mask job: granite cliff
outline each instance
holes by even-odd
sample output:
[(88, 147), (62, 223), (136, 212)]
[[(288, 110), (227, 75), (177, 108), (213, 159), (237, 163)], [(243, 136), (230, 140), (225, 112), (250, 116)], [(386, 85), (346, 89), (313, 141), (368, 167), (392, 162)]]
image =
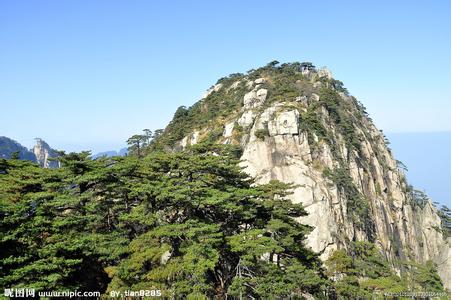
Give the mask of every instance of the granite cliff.
[(60, 166), (60, 162), (50, 159), (58, 157), (58, 152), (50, 147), (45, 141), (39, 138), (36, 138), (36, 143), (34, 147), (29, 150), (23, 146), (19, 143), (9, 138), (5, 137), (0, 137), (0, 158), (9, 159), (15, 156), (19, 159), (24, 160), (29, 160), (38, 163), (41, 167), (48, 168), (57, 168)]
[(56, 168), (60, 167), (60, 162), (56, 160), (52, 160), (50, 159), (58, 157), (57, 151), (53, 149), (43, 140), (39, 138), (35, 138), (36, 143), (32, 150), (35, 156), (37, 161), (41, 167), (46, 168)]
[(437, 209), (428, 198), (414, 190), (406, 180), (402, 164), (395, 159), (382, 132), (376, 128), (363, 105), (350, 95), (341, 82), (333, 78), (331, 72), (325, 68), (319, 70), (310, 63), (293, 63), (280, 65), (274, 62), (262, 68), (250, 71), (246, 74), (233, 74), (220, 80), (204, 94), (202, 99), (189, 108), (180, 107), (162, 135), (156, 141), (156, 146), (175, 151), (202, 141), (240, 145), (242, 150), (242, 166), (248, 174), (255, 178), (257, 183), (266, 183), (274, 179), (297, 185), (291, 197), (293, 202), (301, 202), (309, 214), (298, 221), (311, 225), (314, 229), (308, 238), (308, 245), (325, 259), (336, 249), (346, 249), (351, 241), (369, 241), (376, 245), (395, 270), (402, 271), (397, 262), (407, 260), (421, 262), (434, 261), (446, 288), (451, 289), (451, 279), (450, 240), (447, 241)]

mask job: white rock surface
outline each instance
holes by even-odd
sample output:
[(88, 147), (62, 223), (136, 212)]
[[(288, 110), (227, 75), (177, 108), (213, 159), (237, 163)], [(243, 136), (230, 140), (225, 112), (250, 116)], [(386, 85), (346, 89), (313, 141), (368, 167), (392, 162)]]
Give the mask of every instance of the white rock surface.
[(270, 136), (289, 134), (293, 135), (299, 133), (298, 127), (299, 121), (299, 112), (296, 110), (292, 110), (288, 111), (285, 111), (278, 113), (274, 120), (269, 121), (268, 128)]
[(450, 291), (451, 291), (451, 257), (451, 237), (447, 239), (447, 241), (441, 247), (439, 254), (436, 260), (434, 261), (437, 263), (438, 267), (438, 272), (446, 288)]
[(185, 148), (188, 144), (188, 137), (184, 137), (181, 141), (180, 144), (182, 148)]
[(261, 84), (266, 83), (266, 79), (264, 78), (259, 78), (255, 80), (254, 83), (257, 84)]
[(56, 168), (60, 167), (60, 163), (59, 161), (51, 160), (49, 159), (58, 157), (58, 153), (54, 150), (44, 141), (42, 139), (36, 138), (36, 144), (33, 148), (32, 151), (36, 157), (36, 159), (40, 166), (44, 168)]
[(227, 124), (226, 123), (224, 130), (223, 136), (226, 138), (231, 137), (232, 135), (235, 123), (236, 122), (231, 122)]
[[(336, 134), (335, 140), (340, 141), (337, 154), (348, 162), (351, 178), (357, 188), (369, 201), (374, 224), (375, 236), (371, 237), (359, 229), (355, 230), (347, 215), (346, 199), (332, 183), (323, 177), (322, 170), (312, 167), (313, 159), (311, 149), (306, 134), (298, 131), (299, 111), (284, 109), (285, 103), (277, 103), (252, 118), (256, 120), (250, 131), (250, 139), (245, 143), (242, 158), (244, 170), (260, 183), (266, 183), (273, 179), (293, 183), (298, 186), (290, 197), (294, 203), (301, 202), (309, 214), (299, 220), (314, 227), (313, 232), (307, 237), (307, 244), (315, 251), (321, 253), (321, 258), (326, 259), (335, 249), (346, 247), (344, 240), (352, 240), (355, 235), (358, 240), (373, 240), (389, 260), (402, 259), (413, 259), (422, 262), (432, 259), (438, 264), (439, 273), (447, 288), (451, 288), (450, 270), (451, 265), (449, 245), (443, 239), (441, 233), (436, 230), (440, 225), (440, 220), (430, 202), (421, 211), (411, 205), (402, 187), (402, 174), (397, 171), (396, 163), (380, 137), (381, 133), (372, 126), (368, 126), (371, 136), (382, 141), (376, 145), (368, 140), (361, 129), (356, 129), (362, 140), (361, 157), (354, 151), (350, 153), (341, 135), (337, 134), (334, 128), (329, 129)], [(320, 145), (315, 156), (321, 167), (336, 168), (339, 164), (327, 143), (316, 140)], [(253, 137), (253, 131), (263, 128), (267, 124), (270, 136), (263, 140)], [(368, 169), (363, 168), (357, 161), (362, 159), (368, 161)], [(323, 118), (329, 118), (327, 113)]]
[(247, 109), (256, 108), (262, 105), (266, 99), (267, 93), (268, 91), (265, 89), (258, 89), (258, 91), (255, 87), (253, 90), (245, 94), (243, 101), (244, 103), (244, 108)]
[(240, 86), (241, 81), (239, 80), (235, 82), (229, 87), (229, 91), (230, 89), (234, 89), (238, 88), (239, 84)]
[(318, 81), (319, 82), (314, 82), (313, 85), (314, 88), (318, 88), (322, 86), (322, 82)]
[(198, 143), (199, 135), (199, 131), (196, 131), (192, 134), (190, 144), (193, 145), (197, 144)]
[(252, 110), (246, 110), (242, 115), (237, 121), (238, 124), (243, 127), (247, 127), (251, 125), (252, 125), (253, 121), (254, 123), (254, 118), (255, 116)]
[(318, 95), (314, 93), (312, 93), (311, 97), (312, 101), (319, 101), (320, 99), (319, 95)]

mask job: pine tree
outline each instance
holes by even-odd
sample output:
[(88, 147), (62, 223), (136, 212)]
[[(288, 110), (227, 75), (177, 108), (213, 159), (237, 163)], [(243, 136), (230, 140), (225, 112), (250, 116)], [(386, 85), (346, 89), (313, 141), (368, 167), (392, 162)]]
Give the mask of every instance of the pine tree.
[(165, 296), (177, 295), (177, 297), (200, 296), (209, 297), (241, 294), (256, 297), (299, 295), (304, 292), (321, 293), (326, 280), (321, 277), (320, 264), (315, 254), (303, 246), (302, 242), (310, 228), (297, 222), (293, 219), (306, 214), (299, 204), (293, 204), (284, 197), (288, 194), (289, 185), (273, 182), (256, 188), (239, 167), (235, 148), (218, 146), (210, 147), (201, 145), (184, 152), (172, 154), (162, 153), (152, 155), (142, 159), (138, 172), (146, 184), (131, 183), (130, 189), (138, 200), (130, 212), (122, 217), (123, 223), (136, 229), (137, 236), (129, 245), (129, 256), (117, 266), (108, 268), (112, 279), (109, 289), (162, 289)]

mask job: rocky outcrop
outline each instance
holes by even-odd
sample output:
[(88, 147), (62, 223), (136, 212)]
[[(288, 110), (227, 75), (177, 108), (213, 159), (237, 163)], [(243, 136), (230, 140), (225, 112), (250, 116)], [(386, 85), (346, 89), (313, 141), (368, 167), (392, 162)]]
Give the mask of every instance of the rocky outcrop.
[[(299, 221), (313, 226), (314, 230), (308, 237), (308, 244), (325, 259), (337, 248), (347, 247), (346, 241), (359, 240), (373, 241), (377, 244), (390, 262), (398, 259), (424, 262), (431, 259), (437, 263), (439, 272), (446, 287), (451, 289), (449, 250), (450, 245), (444, 239), (440, 231), (441, 221), (434, 206), (429, 201), (422, 207), (415, 205), (407, 192), (404, 175), (398, 170), (396, 162), (384, 143), (384, 137), (373, 125), (367, 122), (369, 137), (364, 136), (363, 129), (355, 128), (361, 141), (361, 153), (349, 149), (330, 120), (326, 112), (322, 110), (322, 116), (329, 126), (330, 132), (335, 135), (335, 140), (339, 141), (338, 146), (334, 151), (326, 142), (309, 142), (305, 132), (298, 132), (300, 125), (298, 110), (285, 110), (276, 104), (262, 112), (260, 116), (268, 120), (269, 136), (263, 140), (250, 137), (243, 145), (244, 150), (242, 158), (245, 171), (255, 178), (258, 183), (265, 183), (275, 179), (289, 183), (293, 183), (297, 186), (291, 196), (293, 202), (302, 202), (309, 215)], [(349, 219), (349, 211), (347, 207), (347, 195), (341, 192), (337, 184), (324, 177), (323, 170), (336, 168), (343, 164), (359, 193), (367, 199), (369, 205), (372, 230), (357, 229)], [(251, 131), (255, 131), (260, 125), (257, 121)], [(319, 101), (319, 96), (312, 94), (313, 101)], [(268, 118), (268, 111), (276, 111)]]
[(262, 105), (266, 98), (267, 94), (267, 90), (265, 89), (258, 89), (254, 88), (254, 89), (246, 94), (245, 93), (244, 100), (244, 107), (248, 109), (260, 107)]
[[(302, 68), (298, 71), (289, 70), (284, 78), (279, 69), (274, 72), (262, 71), (265, 76), (254, 79), (243, 76), (239, 82), (245, 82), (247, 90), (239, 97), (235, 95), (238, 85), (235, 80), (226, 91), (241, 101), (241, 108), (234, 113), (211, 121), (203, 127), (198, 126), (182, 140), (183, 147), (199, 141), (201, 137), (214, 130), (212, 122), (224, 132), (217, 142), (240, 144), (243, 151), (241, 159), (244, 170), (259, 183), (266, 183), (275, 179), (296, 185), (291, 196), (292, 202), (302, 203), (309, 215), (298, 221), (311, 225), (314, 229), (308, 237), (307, 244), (325, 260), (336, 249), (348, 247), (351, 241), (359, 240), (374, 242), (395, 269), (397, 260), (411, 260), (422, 262), (433, 260), (438, 266), (439, 273), (447, 288), (451, 289), (450, 272), (451, 268), (450, 251), (450, 240), (446, 241), (440, 229), (441, 220), (431, 202), (416, 203), (404, 176), (386, 143), (384, 135), (374, 125), (358, 101), (346, 91), (327, 69)], [(208, 97), (202, 100), (208, 104)]]
[(0, 137), (0, 158), (8, 159), (17, 156), (18, 159), (27, 160), (33, 161), (38, 163), (41, 167), (48, 168), (56, 168), (60, 167), (60, 162), (56, 160), (52, 160), (50, 159), (58, 157), (58, 152), (50, 147), (46, 142), (39, 138), (36, 138), (36, 145), (30, 150), (13, 140), (6, 137)]
[(56, 168), (60, 167), (60, 162), (57, 160), (50, 160), (58, 157), (58, 153), (47, 144), (46, 142), (39, 138), (36, 138), (36, 145), (34, 146), (32, 150), (35, 156), (37, 161), (41, 167), (46, 168)]
[(449, 283), (451, 282), (451, 273), (450, 269), (451, 255), (451, 238), (448, 238), (446, 243), (442, 244), (442, 246), (435, 260), (438, 266), (438, 272), (447, 289), (451, 291), (451, 287)]

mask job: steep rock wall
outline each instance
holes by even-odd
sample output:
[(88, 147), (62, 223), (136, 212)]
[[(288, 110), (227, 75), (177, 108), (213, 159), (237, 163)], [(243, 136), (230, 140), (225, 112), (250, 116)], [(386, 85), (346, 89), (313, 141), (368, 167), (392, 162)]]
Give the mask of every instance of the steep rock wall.
[(58, 157), (58, 153), (49, 146), (46, 142), (41, 139), (37, 138), (36, 140), (36, 144), (33, 148), (32, 150), (35, 156), (37, 161), (41, 167), (46, 168), (56, 168), (60, 167), (60, 162), (55, 160), (51, 160), (51, 158), (55, 158)]
[(216, 101), (222, 98), (233, 99), (232, 103), (237, 109), (200, 125), (193, 126), (187, 134), (175, 147), (179, 149), (196, 143), (221, 129), (223, 134), (215, 138), (217, 142), (239, 144), (243, 150), (242, 165), (247, 173), (256, 179), (256, 183), (266, 183), (273, 179), (295, 184), (291, 200), (295, 202), (301, 202), (309, 214), (299, 221), (310, 225), (314, 228), (307, 240), (308, 245), (325, 259), (336, 249), (348, 247), (350, 241), (370, 241), (375, 243), (396, 270), (398, 260), (414, 260), (420, 262), (431, 260), (438, 264), (439, 273), (447, 289), (451, 289), (450, 273), (451, 267), (449, 244), (440, 232), (441, 220), (434, 206), (428, 201), (420, 205), (414, 201), (403, 173), (387, 145), (384, 135), (374, 125), (355, 98), (348, 95), (339, 82), (333, 79), (329, 70), (316, 71), (304, 66), (299, 74), (290, 70), (289, 75), (284, 77), (278, 73), (258, 78), (248, 76), (232, 82), (218, 84), (211, 88), (196, 108), (203, 112), (212, 107), (213, 103), (209, 101), (210, 97)]

